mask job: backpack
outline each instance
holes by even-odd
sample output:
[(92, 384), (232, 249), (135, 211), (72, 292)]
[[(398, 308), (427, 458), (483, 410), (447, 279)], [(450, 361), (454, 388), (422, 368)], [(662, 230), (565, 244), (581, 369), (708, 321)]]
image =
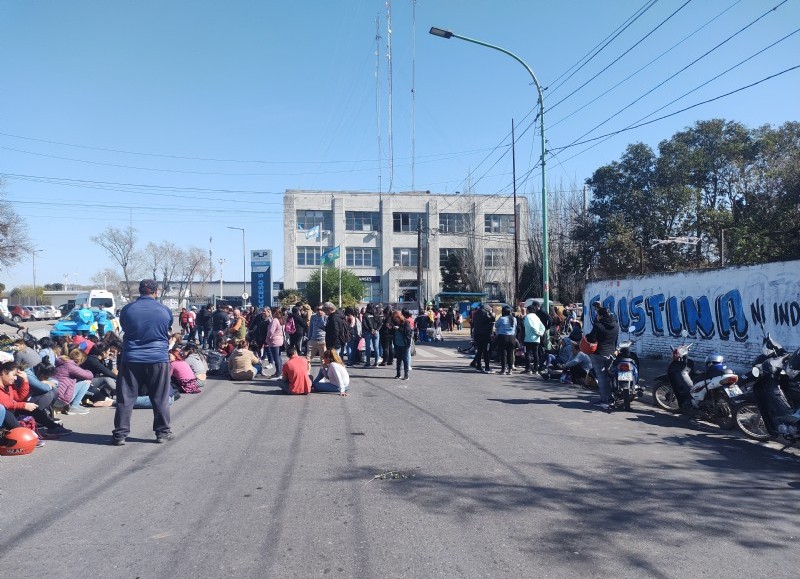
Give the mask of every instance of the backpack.
[(287, 334), (292, 335), (296, 332), (296, 324), (294, 318), (290, 316), (287, 320), (285, 324), (285, 330)]
[(180, 315), (180, 323), (183, 324), (188, 324), (189, 320), (189, 315), (188, 311), (186, 312), (182, 312)]

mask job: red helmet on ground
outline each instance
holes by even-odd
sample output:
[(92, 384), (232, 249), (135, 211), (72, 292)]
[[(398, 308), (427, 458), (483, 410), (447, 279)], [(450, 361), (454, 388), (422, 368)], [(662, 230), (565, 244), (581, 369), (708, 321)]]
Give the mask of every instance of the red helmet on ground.
[(32, 453), (36, 446), (38, 439), (36, 435), (31, 429), (23, 427), (17, 427), (7, 432), (0, 440), (0, 456), (11, 456), (24, 455)]
[(592, 343), (587, 340), (584, 335), (581, 339), (579, 347), (580, 351), (588, 355), (594, 354), (597, 349), (597, 343)]

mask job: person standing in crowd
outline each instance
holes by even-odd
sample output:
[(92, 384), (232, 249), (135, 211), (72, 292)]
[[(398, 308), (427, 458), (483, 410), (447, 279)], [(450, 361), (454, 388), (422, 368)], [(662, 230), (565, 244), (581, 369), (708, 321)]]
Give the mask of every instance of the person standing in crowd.
[(393, 315), (391, 308), (387, 305), (383, 311), (383, 315), (379, 329), (379, 337), (381, 349), (381, 360), (378, 366), (392, 366), (394, 361), (394, 356), (393, 335), (394, 329), (392, 317)]
[(247, 333), (247, 327), (245, 319), (242, 314), (240, 309), (237, 308), (233, 310), (233, 318), (229, 330), (230, 337), (234, 339), (234, 341), (244, 340)]
[(300, 307), (294, 305), (287, 317), (287, 326), (290, 318), (293, 322), (294, 330), (289, 336), (289, 344), (295, 348), (296, 352), (302, 352), (303, 344), (309, 329), (307, 321), (303, 315)]
[(216, 310), (212, 313), (212, 333), (211, 335), (212, 341), (209, 346), (209, 349), (219, 349), (223, 347), (225, 343), (225, 333), (229, 324), (229, 318), (222, 304), (218, 303)]
[[(408, 352), (410, 349), (413, 338), (413, 331), (407, 318), (400, 312), (395, 311), (393, 316), (394, 328), (394, 334), (393, 338), (396, 361), (396, 372), (395, 379), (409, 380), (409, 359)], [(401, 378), (401, 366), (404, 371)]]
[(172, 319), (171, 311), (155, 299), (158, 294), (158, 283), (151, 279), (143, 279), (139, 285), (140, 298), (124, 306), (120, 314), (120, 322), (123, 332), (123, 348), (118, 369), (117, 390), (117, 401), (112, 442), (116, 446), (124, 445), (130, 430), (130, 421), (133, 408), (141, 386), (145, 388), (153, 406), (153, 428), (158, 443), (167, 442), (174, 437), (170, 424), (170, 379), (171, 371), (168, 352), (169, 336)]
[(549, 334), (547, 330), (551, 327), (551, 319), (549, 315), (541, 309), (541, 305), (539, 301), (535, 301), (531, 304), (534, 309), (534, 313), (538, 316), (546, 331), (541, 335), (538, 346), (539, 360), (538, 367), (534, 370), (543, 370), (547, 361)]
[(613, 315), (607, 308), (600, 306), (597, 311), (597, 317), (590, 332), (586, 336), (587, 341), (591, 343), (597, 343), (597, 349), (591, 356), (592, 366), (594, 370), (600, 396), (599, 405), (604, 409), (608, 409), (610, 400), (610, 379), (605, 370), (608, 356), (612, 355), (616, 349), (619, 332), (619, 327)]
[(530, 374), (534, 373), (539, 367), (539, 343), (545, 331), (545, 329), (539, 317), (535, 312), (535, 306), (532, 304), (527, 307), (527, 313), (523, 320), (524, 330), (525, 360), (525, 373)]
[(310, 363), (315, 357), (319, 355), (321, 363), (325, 350), (326, 344), (325, 344), (327, 317), (324, 312), (322, 304), (317, 306), (316, 311), (311, 317), (309, 325), (309, 340), (307, 346), (307, 358)]
[(196, 324), (198, 343), (201, 349), (206, 349), (211, 347), (212, 317), (213, 315), (211, 304), (207, 304), (205, 307), (201, 308), (197, 315)]
[(337, 310), (333, 303), (329, 302), (325, 302), (322, 307), (327, 315), (327, 320), (325, 330), (325, 341), (326, 349), (334, 348), (338, 351), (347, 344), (350, 338), (349, 331), (349, 327), (342, 313)]
[(274, 373), (268, 378), (277, 378), (281, 376), (282, 366), (282, 362), (280, 349), (284, 344), (284, 330), (283, 315), (279, 307), (272, 308), (272, 319), (268, 328), (267, 333), (266, 344), (269, 350), (271, 361), (274, 366)]
[(374, 306), (370, 303), (366, 307), (362, 322), (362, 335), (365, 342), (365, 353), (364, 368), (370, 368), (370, 359), (373, 353), (375, 359), (372, 366), (377, 366), (380, 358), (379, 345), (379, 323), (375, 315)]
[[(487, 305), (482, 305), (475, 309), (472, 319), (472, 332), (476, 350), (476, 354), (474, 359), (470, 365), (479, 371), (486, 373), (491, 373), (490, 366), (490, 352), (492, 332), (494, 327), (494, 315)], [(484, 363), (484, 369), (480, 368), (482, 359)]]
[(495, 323), (495, 330), (498, 342), (498, 351), (501, 363), (500, 374), (511, 375), (513, 366), (514, 359), (516, 336), (516, 320), (509, 306), (503, 306), (501, 316)]

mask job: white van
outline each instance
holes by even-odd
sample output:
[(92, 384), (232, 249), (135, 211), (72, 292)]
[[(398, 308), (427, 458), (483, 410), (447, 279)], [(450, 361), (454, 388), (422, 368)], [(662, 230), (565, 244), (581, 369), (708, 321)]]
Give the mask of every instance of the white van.
[(116, 304), (115, 299), (112, 293), (106, 290), (94, 289), (77, 293), (75, 300), (75, 306), (80, 307), (85, 303), (91, 308), (101, 308), (113, 314), (116, 314)]

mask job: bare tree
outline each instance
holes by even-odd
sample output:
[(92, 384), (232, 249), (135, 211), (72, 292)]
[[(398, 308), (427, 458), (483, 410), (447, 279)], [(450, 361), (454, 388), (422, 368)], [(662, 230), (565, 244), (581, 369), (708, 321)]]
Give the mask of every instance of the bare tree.
[(465, 225), (466, 245), (466, 250), (463, 256), (464, 260), (464, 265), (463, 278), (469, 291), (474, 292), (479, 292), (483, 291), (485, 282), (485, 259), (484, 242), (482, 232), (476, 231), (476, 222), (474, 214), (470, 214), (467, 218)]
[(98, 286), (102, 284), (104, 288), (119, 292), (122, 289), (123, 283), (118, 271), (112, 268), (104, 268), (96, 273), (91, 279), (94, 284)]
[(130, 300), (133, 296), (132, 291), (132, 280), (137, 268), (137, 261), (138, 257), (136, 249), (137, 238), (135, 229), (129, 226), (121, 229), (110, 226), (99, 235), (91, 237), (91, 241), (105, 249), (108, 254), (121, 268), (123, 277), (126, 297)]
[(147, 245), (145, 248), (142, 261), (143, 261), (143, 267), (145, 268), (152, 279), (159, 279), (163, 259), (163, 255), (160, 246), (151, 241)]
[(195, 278), (198, 274), (202, 276), (208, 272), (208, 257), (206, 252), (200, 248), (196, 247), (191, 247), (184, 253), (182, 261), (179, 267), (179, 299), (185, 299), (187, 292), (191, 295), (192, 284)]
[(162, 290), (165, 294), (171, 290), (170, 283), (176, 279), (179, 270), (185, 258), (185, 251), (174, 244), (173, 242), (164, 240), (158, 247), (160, 254), (160, 271), (162, 278)]
[[(8, 268), (19, 262), (31, 251), (32, 247), (27, 231), (27, 225), (4, 199), (0, 204), (0, 266)], [(0, 178), (0, 199), (2, 196), (3, 182)]]

